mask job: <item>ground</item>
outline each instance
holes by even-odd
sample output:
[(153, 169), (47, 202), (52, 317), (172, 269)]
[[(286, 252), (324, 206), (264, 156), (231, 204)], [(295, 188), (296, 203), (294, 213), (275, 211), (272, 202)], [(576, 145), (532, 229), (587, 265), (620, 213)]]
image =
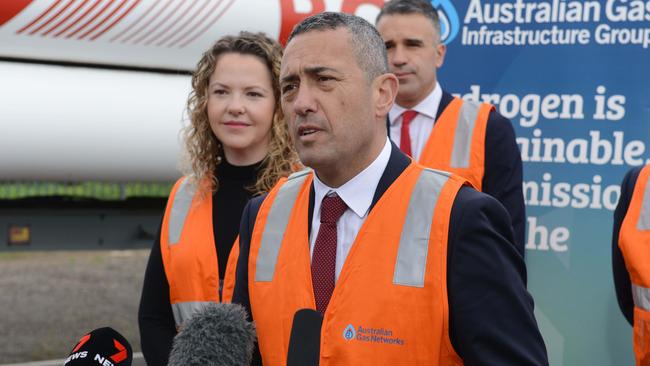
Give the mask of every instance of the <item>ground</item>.
[(140, 342), (137, 321), (137, 313), (145, 267), (150, 250), (121, 250), (117, 251), (60, 251), (38, 252), (0, 252), (0, 330), (2, 341), (0, 345), (0, 364), (35, 361), (49, 359), (65, 358), (81, 336), (93, 329), (109, 325), (121, 333), (131, 344), (134, 352), (140, 352)]

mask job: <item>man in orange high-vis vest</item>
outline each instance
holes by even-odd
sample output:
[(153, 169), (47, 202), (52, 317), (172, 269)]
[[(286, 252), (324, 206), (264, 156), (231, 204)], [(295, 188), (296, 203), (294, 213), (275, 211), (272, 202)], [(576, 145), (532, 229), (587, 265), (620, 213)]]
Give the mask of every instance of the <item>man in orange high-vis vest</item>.
[(614, 214), (614, 221), (612, 259), (615, 288), (619, 305), (624, 316), (633, 326), (633, 347), (638, 365), (650, 366), (650, 191), (649, 185), (650, 165), (645, 167), (632, 169), (625, 177), (621, 186), (621, 194), (619, 202)]
[(515, 244), (519, 252), (524, 256), (525, 219), (525, 209), (522, 185), (522, 162), (515, 138), (514, 130), (509, 120), (497, 113), (492, 105), (467, 101), (455, 97), (443, 90), (437, 80), (436, 71), (443, 63), (446, 49), (441, 40), (438, 14), (429, 0), (391, 0), (386, 3), (378, 15), (376, 25), (386, 44), (390, 69), (399, 78), (399, 86), (396, 102), (388, 114), (389, 136), (400, 148), (424, 166), (456, 173), (470, 181), (475, 188), (494, 197), (502, 203), (509, 213), (514, 231)]
[(291, 33), (282, 62), (280, 82), (282, 107), (300, 160), (313, 170), (302, 171), (280, 181), (268, 195), (251, 200), (243, 213), (233, 302), (244, 305), (256, 325), (259, 349), (254, 364), (286, 365), (294, 314), (301, 309), (313, 309), (323, 315), (317, 358), (322, 365), (548, 365), (546, 351), (533, 314), (533, 301), (524, 284), (525, 265), (512, 244), (512, 232), (506, 211), (498, 201), (472, 188), (463, 177), (445, 172), (430, 170), (412, 161), (387, 139), (385, 120), (397, 90), (397, 77), (389, 73), (383, 41), (373, 26), (361, 18), (346, 14), (325, 12), (305, 19)]

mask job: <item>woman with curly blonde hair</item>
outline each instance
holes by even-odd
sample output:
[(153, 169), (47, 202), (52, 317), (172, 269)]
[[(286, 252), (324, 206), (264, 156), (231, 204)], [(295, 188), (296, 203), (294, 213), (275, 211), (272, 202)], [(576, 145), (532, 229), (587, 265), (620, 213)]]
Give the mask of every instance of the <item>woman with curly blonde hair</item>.
[(191, 123), (183, 130), (189, 161), (189, 172), (175, 184), (168, 202), (158, 241), (154, 244), (146, 271), (139, 313), (142, 350), (148, 365), (166, 365), (174, 336), (179, 328), (194, 312), (210, 302), (229, 301), (228, 287), (223, 281), (233, 275), (237, 251), (231, 249), (239, 230), (240, 216), (247, 201), (253, 196), (268, 192), (281, 177), (289, 175), (299, 164), (284, 123), (280, 106), (279, 77), (282, 48), (278, 43), (261, 33), (241, 32), (238, 36), (224, 36), (203, 54), (192, 77), (192, 90), (187, 104)]

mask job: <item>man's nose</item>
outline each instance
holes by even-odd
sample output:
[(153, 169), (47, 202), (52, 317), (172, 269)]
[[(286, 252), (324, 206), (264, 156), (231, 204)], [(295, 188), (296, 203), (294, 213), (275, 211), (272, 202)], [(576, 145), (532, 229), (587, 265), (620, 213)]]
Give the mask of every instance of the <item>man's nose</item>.
[(305, 115), (311, 112), (315, 112), (317, 109), (317, 107), (315, 99), (311, 89), (307, 86), (301, 86), (297, 91), (297, 93), (293, 102), (293, 112), (298, 115)]
[(403, 46), (396, 46), (391, 54), (391, 62), (394, 66), (398, 66), (399, 67), (404, 65), (407, 64), (408, 60), (407, 54)]

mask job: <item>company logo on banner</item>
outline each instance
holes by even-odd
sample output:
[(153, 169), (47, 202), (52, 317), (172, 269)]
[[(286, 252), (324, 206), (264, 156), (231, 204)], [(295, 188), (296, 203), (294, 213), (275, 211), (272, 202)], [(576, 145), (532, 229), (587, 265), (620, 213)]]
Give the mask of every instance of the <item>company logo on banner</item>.
[(451, 0), (431, 0), (432, 5), (437, 9), (440, 20), (441, 32), (441, 40), (445, 45), (451, 43), (456, 37), (460, 28), (460, 21), (456, 10), (454, 6), (451, 2)]

